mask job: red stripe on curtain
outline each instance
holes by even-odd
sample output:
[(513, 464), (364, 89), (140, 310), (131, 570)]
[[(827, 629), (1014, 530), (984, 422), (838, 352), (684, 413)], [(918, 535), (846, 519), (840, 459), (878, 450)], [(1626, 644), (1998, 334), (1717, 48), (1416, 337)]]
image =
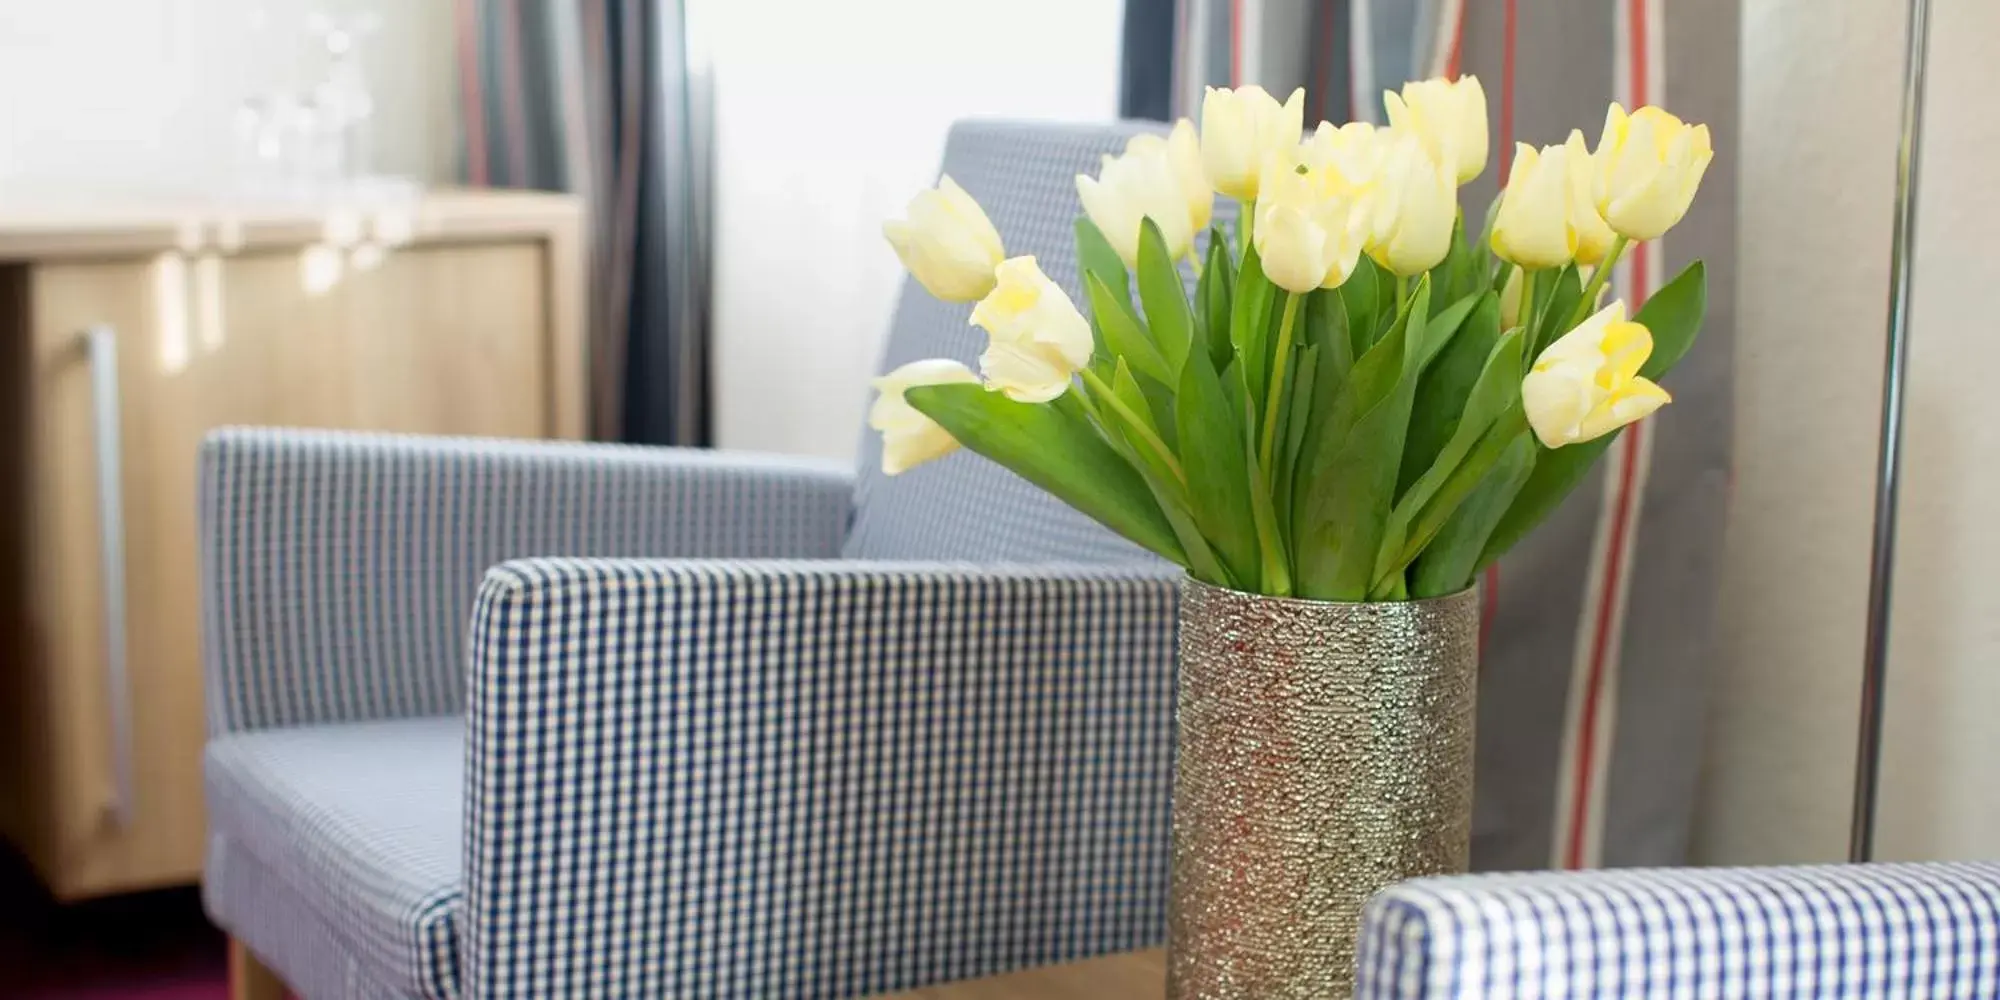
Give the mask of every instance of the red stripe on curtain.
[(1230, 77), (1232, 89), (1244, 85), (1241, 77), (1243, 62), (1243, 34), (1242, 25), (1244, 0), (1231, 0), (1231, 17), (1230, 22), (1231, 40), (1230, 49), (1231, 57)]
[(1505, 0), (1503, 16), (1503, 38), (1500, 127), (1501, 137), (1499, 156), (1499, 181), (1503, 190), (1510, 170), (1513, 152), (1515, 115), (1517, 31), (1518, 17), (1517, 0)]
[(1614, 494), (1606, 499), (1615, 506), (1601, 587), (1599, 613), (1593, 636), (1590, 667), (1582, 710), (1569, 823), (1571, 830), (1566, 847), (1565, 868), (1581, 868), (1584, 863), (1585, 828), (1590, 810), (1599, 722), (1598, 713), (1615, 619), (1626, 539), (1635, 512), (1634, 485), (1643, 424), (1630, 425), (1617, 444), (1624, 452), (1620, 478)]
[[(1600, 593), (1599, 615), (1594, 634), (1584, 697), (1574, 775), (1570, 829), (1564, 857), (1565, 868), (1583, 867), (1585, 834), (1595, 783), (1599, 712), (1612, 644), (1628, 534), (1641, 500), (1634, 488), (1646, 426), (1641, 422), (1628, 427), (1616, 445), (1622, 450), (1622, 472), (1616, 490), (1605, 500), (1615, 506)], [(1648, 0), (1626, 0), (1630, 46), (1628, 87), (1634, 108), (1649, 103)], [(1627, 294), (1629, 308), (1636, 310), (1649, 294), (1647, 269), (1651, 248), (1646, 242), (1634, 244)]]
[(1447, 58), (1444, 75), (1448, 79), (1456, 79), (1460, 74), (1466, 12), (1463, 2), (1457, 9), (1454, 23), (1451, 29), (1452, 39)]
[(479, 33), (478, 0), (456, 0), (455, 11), (461, 102), (461, 118), (464, 123), (468, 182), (475, 187), (486, 187), (489, 182), (483, 97), (477, 40)]

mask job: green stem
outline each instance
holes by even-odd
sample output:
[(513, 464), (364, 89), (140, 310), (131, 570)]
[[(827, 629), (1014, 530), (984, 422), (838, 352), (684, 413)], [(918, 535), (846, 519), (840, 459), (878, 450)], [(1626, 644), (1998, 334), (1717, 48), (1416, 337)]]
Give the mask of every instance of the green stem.
[(1134, 412), (1096, 373), (1085, 367), (1079, 371), (1091, 393), (1102, 397), (1100, 401), (1112, 409), (1159, 457), (1184, 490), (1188, 485), (1185, 474), (1177, 459), (1145, 418)]
[(1287, 292), (1268, 390), (1262, 440), (1259, 452), (1260, 466), (1267, 480), (1275, 474), (1274, 458), (1275, 436), (1282, 400), (1288, 361), (1291, 350), (1296, 314), (1302, 295)]
[(1191, 248), (1187, 258), (1189, 264), (1192, 270), (1193, 277), (1198, 281), (1201, 279), (1203, 272), (1202, 258), (1200, 253)]
[(1554, 335), (1559, 336), (1578, 325), (1594, 311), (1596, 298), (1630, 242), (1626, 236), (1617, 235), (1609, 251), (1592, 276), (1569, 319)]
[(1399, 308), (1408, 297), (1410, 278), (1399, 274), (1396, 278), (1396, 301)]
[[(1086, 412), (1089, 418), (1097, 424), (1105, 437), (1110, 438), (1111, 432), (1111, 427), (1094, 401), (1090, 393), (1085, 390), (1066, 394), (1074, 397)], [(1110, 443), (1116, 445), (1116, 440), (1111, 438)]]
[(1534, 304), (1535, 274), (1531, 269), (1521, 265), (1521, 296), (1517, 318), (1518, 324), (1526, 330), (1533, 331), (1537, 329), (1533, 308)]
[(1246, 256), (1254, 244), (1254, 229), (1256, 210), (1256, 200), (1253, 198), (1240, 201), (1238, 228), (1239, 242), (1239, 258)]

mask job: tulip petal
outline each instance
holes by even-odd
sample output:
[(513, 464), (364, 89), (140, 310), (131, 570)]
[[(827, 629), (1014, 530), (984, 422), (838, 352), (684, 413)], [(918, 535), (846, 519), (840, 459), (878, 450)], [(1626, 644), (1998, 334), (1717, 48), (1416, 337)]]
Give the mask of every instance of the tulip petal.
[(976, 301), (994, 286), (993, 269), (1005, 255), (999, 235), (976, 202), (948, 177), (944, 177), (937, 188), (921, 192), (909, 202), (905, 219), (885, 222), (882, 233), (911, 275), (933, 295), (944, 301)]
[(978, 377), (962, 363), (948, 359), (925, 359), (906, 364), (871, 381), (878, 394), (870, 406), (868, 425), (883, 434), (881, 468), (886, 475), (897, 475), (915, 466), (947, 455), (959, 448), (959, 442), (948, 432), (908, 403), (904, 391), (915, 386), (960, 383), (977, 383)]
[(986, 379), (1012, 399), (1020, 402), (1047, 403), (1062, 395), (1070, 387), (1070, 374), (1054, 364), (1042, 353), (1023, 349), (1016, 345), (994, 342), (980, 356), (981, 370)]
[(1594, 407), (1594, 393), (1588, 381), (1577, 378), (1568, 368), (1544, 368), (1539, 365), (1522, 380), (1522, 404), (1531, 428), (1545, 447), (1553, 449), (1579, 441), (1583, 422)]
[(1320, 287), (1331, 264), (1324, 252), (1330, 235), (1308, 215), (1288, 204), (1272, 204), (1260, 209), (1255, 234), (1257, 251), (1266, 276), (1275, 284), (1293, 293), (1303, 294)]

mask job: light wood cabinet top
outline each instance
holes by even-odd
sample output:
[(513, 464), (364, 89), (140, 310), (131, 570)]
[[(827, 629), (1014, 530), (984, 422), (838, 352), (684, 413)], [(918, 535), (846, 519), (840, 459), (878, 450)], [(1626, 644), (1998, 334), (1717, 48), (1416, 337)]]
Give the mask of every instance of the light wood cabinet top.
[(581, 206), (572, 196), (542, 192), (450, 189), (429, 189), (413, 195), (296, 200), (57, 195), (0, 196), (0, 262), (152, 255), (165, 252), (221, 252), (330, 243), (341, 247), (370, 242), (392, 247), (412, 242), (496, 241), (511, 238), (546, 238), (579, 225)]

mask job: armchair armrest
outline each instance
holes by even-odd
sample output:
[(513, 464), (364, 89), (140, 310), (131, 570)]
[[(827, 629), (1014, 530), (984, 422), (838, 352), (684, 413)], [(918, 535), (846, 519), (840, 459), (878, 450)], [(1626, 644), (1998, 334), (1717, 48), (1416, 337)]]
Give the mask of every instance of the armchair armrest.
[(1930, 863), (1719, 869), (1651, 869), (1445, 877), (1409, 881), (1380, 892), (1368, 905), (1358, 960), (1357, 1000), (1439, 1000), (1463, 997), (1549, 998), (1700, 997), (1992, 997), (2000, 994), (2000, 863)]
[(505, 564), (488, 574), (474, 611), (468, 708), (466, 958), (468, 995), (487, 998), (575, 995), (856, 996), (1146, 945), (1163, 938), (1178, 580), (1155, 569), (864, 563), (535, 560)]
[(458, 712), (462, 705), (466, 622), (483, 572), (506, 559), (528, 556), (832, 557), (838, 554), (852, 505), (848, 473), (806, 460), (676, 449), (260, 429), (224, 429), (210, 435), (201, 452), (200, 536), (210, 731)]

